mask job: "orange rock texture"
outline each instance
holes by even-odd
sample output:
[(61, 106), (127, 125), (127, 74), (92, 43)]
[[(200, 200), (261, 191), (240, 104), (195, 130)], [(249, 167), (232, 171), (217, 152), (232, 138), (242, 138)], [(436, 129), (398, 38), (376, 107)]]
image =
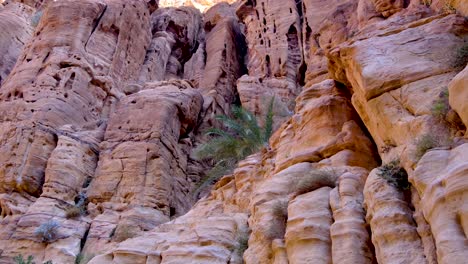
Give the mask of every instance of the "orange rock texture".
[[(468, 258), (468, 64), (468, 2), (464, 0), (205, 0), (26, 0), (0, 0), (0, 263), (20, 263), (18, 258), (31, 256), (36, 263), (145, 264), (153, 263), (344, 264), (464, 264)], [(274, 134), (260, 151), (241, 161), (233, 171), (199, 194), (197, 190), (209, 170), (209, 162), (196, 160), (193, 149), (207, 140), (205, 129), (221, 126), (216, 116), (230, 114), (232, 105), (239, 105), (255, 114), (261, 126), (272, 104)]]

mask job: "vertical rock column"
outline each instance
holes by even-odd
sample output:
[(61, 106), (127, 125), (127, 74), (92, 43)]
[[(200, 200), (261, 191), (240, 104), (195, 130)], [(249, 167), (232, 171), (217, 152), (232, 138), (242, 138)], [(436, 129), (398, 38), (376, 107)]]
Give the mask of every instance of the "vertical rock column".
[(424, 250), (421, 239), (417, 231), (416, 225), (413, 219), (413, 213), (410, 206), (403, 193), (387, 183), (386, 180), (377, 175), (380, 170), (374, 169), (369, 175), (364, 188), (365, 203), (367, 211), (366, 219), (370, 225), (372, 232), (372, 239), (375, 249), (376, 258), (379, 263), (412, 263), (417, 264), (428, 263), (424, 254)]
[(213, 125), (215, 116), (229, 113), (231, 104), (235, 102), (237, 98), (236, 83), (238, 78), (245, 72), (244, 65), (244, 58), (246, 49), (244, 37), (241, 32), (240, 24), (235, 14), (234, 8), (226, 3), (221, 3), (208, 10), (204, 16), (205, 21), (204, 26), (206, 37), (206, 66), (202, 74), (202, 78), (199, 82), (199, 87), (205, 97), (204, 114), (204, 122), (202, 127)]
[(424, 216), (431, 228), (437, 251), (437, 259), (439, 263), (464, 263), (468, 257), (467, 235), (468, 231), (468, 185), (466, 180), (466, 176), (468, 172), (468, 144), (464, 144), (451, 150), (432, 150), (425, 154), (412, 174), (410, 180), (414, 185), (421, 199), (420, 206)]
[(346, 173), (340, 177), (338, 187), (333, 189), (330, 194), (330, 205), (332, 209), (334, 222), (330, 228), (330, 232), (332, 243), (332, 248), (331, 252), (332, 258), (334, 264), (351, 264), (356, 263), (369, 264), (373, 263), (374, 256), (370, 246), (371, 242), (365, 219), (365, 211), (363, 207), (363, 187), (369, 171), (362, 169)]
[[(260, 1), (244, 0), (240, 4), (236, 12), (240, 20), (244, 21), (248, 55), (247, 67), (249, 76), (244, 76), (238, 80), (238, 91), (242, 105), (252, 112), (261, 117), (265, 116), (270, 101), (274, 96), (277, 102), (276, 108), (283, 108), (292, 112), (294, 104), (294, 99), (300, 92), (303, 79), (303, 59), (301, 26), (302, 6), (293, 0), (281, 1)], [(277, 123), (283, 121), (286, 117), (278, 118)]]
[[(143, 82), (158, 81), (172, 79), (179, 79), (183, 77), (185, 63), (189, 61), (199, 46), (203, 47), (202, 21), (202, 17), (200, 13), (197, 9), (189, 7), (184, 7), (178, 8), (170, 7), (156, 10), (151, 16), (152, 28), (152, 41), (145, 58), (144, 64), (141, 70), (139, 78), (139, 82)], [(205, 65), (199, 65), (201, 68)]]
[(133, 236), (142, 231), (147, 231), (164, 222), (168, 221), (170, 217), (185, 213), (193, 203), (191, 193), (194, 181), (187, 176), (187, 162), (188, 154), (184, 144), (195, 125), (203, 102), (202, 96), (185, 81), (174, 81), (167, 83), (149, 83), (144, 86), (142, 91), (123, 98), (117, 105), (115, 111), (110, 118), (101, 147), (97, 170), (88, 192), (90, 202), (89, 209), (94, 218), (86, 245), (86, 251), (94, 253), (104, 251), (110, 242), (119, 242)]
[(307, 263), (328, 264), (332, 263), (330, 228), (332, 221), (332, 215), (329, 204), (329, 195), (332, 188), (324, 187), (309, 193), (298, 196), (289, 203), (288, 210), (288, 220), (285, 238), (286, 242), (286, 247), (289, 263), (294, 264)]

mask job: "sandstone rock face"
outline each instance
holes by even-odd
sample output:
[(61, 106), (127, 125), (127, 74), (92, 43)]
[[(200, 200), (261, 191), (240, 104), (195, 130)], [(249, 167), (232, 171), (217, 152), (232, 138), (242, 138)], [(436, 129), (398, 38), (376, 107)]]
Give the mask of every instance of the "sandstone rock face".
[[(206, 12), (204, 19), (204, 26), (206, 37), (206, 44), (205, 51), (207, 55), (205, 68), (195, 83), (199, 83), (199, 88), (206, 99), (203, 109), (204, 111), (204, 123), (201, 127), (213, 125), (214, 118), (218, 115), (229, 113), (231, 104), (235, 101), (237, 97), (236, 84), (237, 80), (245, 71), (244, 60), (245, 52), (245, 43), (244, 36), (242, 35), (239, 21), (235, 14), (235, 9), (227, 4), (223, 3), (217, 5)], [(200, 66), (198, 64), (194, 68)]]
[[(193, 203), (190, 191), (195, 180), (187, 177), (187, 140), (196, 123), (203, 101), (202, 96), (187, 83), (174, 81), (166, 83), (147, 83), (140, 92), (127, 96), (119, 102), (110, 118), (100, 147), (101, 151), (96, 172), (87, 193), (91, 214), (96, 217), (90, 229), (86, 246), (88, 252), (97, 253), (102, 243), (119, 240), (119, 232), (129, 232), (135, 235), (140, 232), (149, 230), (162, 223), (168, 221), (170, 216), (184, 214)], [(113, 224), (103, 227), (98, 224), (106, 220)], [(158, 114), (152, 113), (157, 108)]]
[(192, 6), (198, 9), (202, 12), (206, 11), (207, 10), (216, 4), (225, 2), (228, 3), (233, 3), (236, 1), (234, 0), (159, 0), (159, 6), (162, 7), (173, 7), (188, 6)]
[(466, 88), (468, 81), (468, 66), (463, 71), (453, 78), (449, 85), (449, 97), (450, 105), (458, 114), (462, 120), (466, 127), (468, 125), (468, 107), (466, 103), (464, 103), (468, 97), (468, 92)]
[[(0, 0), (0, 257), (0, 263), (12, 263), (15, 255), (33, 256), (36, 263), (135, 263), (247, 263), (251, 264), (318, 263), (350, 264), (361, 263), (464, 263), (467, 257), (468, 147), (466, 128), (468, 124), (466, 49), (468, 34), (466, 1), (310, 0), (169, 1), (139, 0), (30, 1)], [(199, 197), (195, 190), (203, 183), (209, 161), (194, 160), (193, 147), (206, 142), (205, 129), (220, 126), (215, 116), (230, 113), (232, 104), (239, 104), (256, 115), (260, 126), (272, 105), (275, 132), (263, 149), (240, 162), (235, 170), (222, 178)], [(397, 175), (405, 182), (408, 173), (409, 189), (395, 184)]]
[[(335, 201), (333, 205), (338, 214), (338, 207), (349, 207), (347, 200), (355, 201), (361, 213), (347, 217), (352, 224), (340, 223), (350, 230), (346, 232), (340, 231), (341, 238), (334, 238), (336, 242), (354, 237), (359, 239), (359, 243), (348, 245), (348, 249), (369, 252), (367, 245), (370, 238), (364, 226), (365, 221), (362, 206), (362, 194), (358, 196), (362, 187), (355, 186), (358, 197), (346, 198), (353, 190), (352, 179), (358, 178), (358, 183), (364, 181), (368, 170), (355, 164), (376, 164), (372, 159), (371, 143), (356, 126), (349, 136), (350, 140), (369, 141), (360, 146), (367, 150), (362, 153), (369, 156), (360, 163), (348, 158), (347, 153), (357, 149), (351, 144), (343, 144), (343, 150), (317, 160), (292, 160), (287, 168), (281, 169), (282, 163), (278, 156), (282, 153), (278, 144), (272, 143), (272, 149), (250, 157), (241, 163), (232, 176), (227, 176), (219, 181), (210, 195), (197, 203), (186, 215), (154, 229), (143, 236), (121, 243), (117, 248), (95, 258), (89, 263), (120, 263), (138, 259), (137, 264), (155, 258), (162, 263), (170, 263), (182, 261), (197, 261), (202, 255), (207, 263), (227, 263), (229, 258), (232, 263), (240, 263), (241, 241), (248, 238), (248, 248), (242, 256), (246, 263), (283, 263), (287, 261), (294, 263), (307, 263), (306, 260), (319, 259), (328, 264), (331, 260), (332, 237), (330, 233), (330, 227), (333, 223), (330, 194), (332, 189), (337, 184), (344, 189), (340, 192), (334, 192)], [(310, 94), (317, 86), (303, 92), (297, 101), (302, 107), (288, 122), (295, 118), (301, 124), (288, 129), (282, 126), (271, 141), (280, 140), (281, 136), (299, 134), (310, 129), (306, 125), (309, 121), (306, 117), (309, 109), (313, 109), (330, 100), (312, 100)], [(238, 222), (237, 226), (222, 228), (232, 239), (225, 240), (225, 235), (215, 230), (225, 224), (220, 223), (225, 217), (246, 221), (248, 216), (248, 222)], [(325, 81), (317, 97), (337, 97), (333, 81)], [(214, 230), (202, 232), (199, 228), (205, 221), (209, 221)], [(297, 195), (299, 188), (305, 188), (294, 183), (306, 180), (305, 194)], [(339, 135), (342, 131), (334, 129), (338, 122), (328, 124), (329, 130)], [(308, 144), (311, 149), (318, 142), (308, 141), (298, 142), (296, 146)], [(187, 237), (182, 240), (171, 239), (176, 232), (178, 237)], [(204, 239), (209, 239), (210, 247), (204, 246)], [(216, 237), (206, 238), (199, 234), (216, 235)], [(316, 180), (313, 172), (319, 172), (320, 177)], [(285, 217), (278, 210), (288, 210)], [(178, 241), (192, 241), (183, 246)], [(192, 233), (198, 233), (197, 238), (190, 238)], [(311, 232), (304, 233), (305, 228)], [(314, 224), (318, 221), (324, 224)], [(336, 230), (333, 235), (338, 236)], [(227, 245), (227, 241), (234, 244)], [(315, 205), (311, 205), (312, 199)], [(310, 209), (304, 210), (304, 206)]]
[(410, 178), (423, 202), (421, 206), (422, 213), (429, 224), (434, 238), (439, 263), (463, 263), (467, 256), (466, 234), (467, 220), (466, 200), (467, 198), (467, 184), (464, 178), (466, 177), (468, 168), (467, 155), (468, 144), (464, 144), (451, 150), (435, 150), (427, 152), (421, 160)]
[(183, 69), (184, 65), (190, 58), (192, 50), (197, 48), (199, 44), (199, 35), (201, 24), (201, 16), (197, 9), (191, 8), (182, 8), (180, 9), (170, 8), (158, 10), (151, 15), (152, 25), (152, 31), (153, 35), (150, 48), (147, 53), (143, 67), (140, 76), (140, 82), (145, 82), (162, 80), (181, 77), (183, 74)]
[[(74, 195), (86, 179), (94, 174), (97, 147), (89, 147), (91, 143), (95, 145), (99, 142), (99, 135), (96, 139), (93, 131), (101, 129), (101, 120), (107, 116), (113, 100), (123, 94), (120, 90), (122, 83), (132, 79), (139, 70), (145, 55), (145, 50), (149, 44), (149, 14), (146, 4), (139, 2), (129, 5), (113, 1), (108, 3), (91, 1), (58, 1), (49, 5), (34, 33), (34, 37), (25, 47), (9, 77), (2, 85), (1, 100), (2, 151), (0, 185), (1, 192), (10, 194), (7, 200), (18, 199), (5, 205), (24, 204), (23, 200), (32, 201), (28, 194), (39, 197), (23, 215), (12, 215), (5, 217), (18, 222), (17, 226), (10, 229), (4, 239), (11, 239), (11, 243), (1, 243), (4, 257), (11, 257), (18, 253), (37, 253), (41, 260), (50, 257), (65, 262), (73, 261), (80, 250), (80, 242), (87, 229), (87, 222), (65, 220), (65, 205), (73, 201)], [(52, 219), (61, 224), (57, 243), (47, 245), (38, 240), (34, 234), (37, 227)], [(69, 248), (62, 253), (52, 254), (61, 248)], [(30, 241), (27, 249), (24, 245), (21, 241)], [(15, 213), (14, 207), (5, 211)], [(130, 19), (132, 23), (121, 23)], [(67, 158), (72, 161), (67, 166)]]
[(33, 9), (18, 3), (12, 3), (1, 9), (0, 10), (0, 26), (2, 30), (0, 34), (0, 87), (10, 73), (22, 50), (24, 44), (28, 41), (32, 34), (32, 28), (29, 22)]
[[(428, 263), (424, 255), (424, 250), (413, 219), (411, 209), (409, 203), (405, 200), (404, 193), (398, 190), (393, 186), (389, 185), (386, 180), (379, 177), (379, 169), (375, 169), (370, 174), (366, 182), (364, 190), (365, 199), (367, 214), (366, 219), (370, 224), (372, 231), (372, 240), (375, 247), (376, 256), (378, 263)], [(392, 236), (398, 236), (398, 239), (392, 239)], [(394, 232), (398, 229), (398, 233)]]
[[(415, 159), (413, 153), (416, 146), (416, 139), (427, 134), (434, 134), (441, 138), (449, 138), (446, 126), (434, 119), (433, 107), (436, 102), (458, 70), (452, 66), (456, 56), (455, 52), (462, 47), (467, 36), (466, 22), (463, 18), (453, 15), (442, 17), (434, 16), (413, 21), (407, 24), (382, 27), (388, 25), (387, 21), (379, 22), (378, 29), (358, 36), (359, 40), (347, 42), (331, 51), (331, 64), (335, 77), (351, 86), (353, 94), (352, 100), (355, 107), (379, 148), (380, 152), (384, 159), (388, 159), (401, 154), (409, 165), (414, 166)], [(385, 64), (396, 65), (394, 73), (391, 67), (381, 68)], [(398, 64), (392, 64), (391, 61), (398, 61)]]
[(292, 200), (288, 206), (288, 220), (285, 237), (286, 243), (286, 247), (289, 263), (332, 263), (331, 258), (331, 248), (330, 227), (332, 223), (332, 215), (329, 204), (330, 187), (325, 187), (318, 190), (299, 196)]

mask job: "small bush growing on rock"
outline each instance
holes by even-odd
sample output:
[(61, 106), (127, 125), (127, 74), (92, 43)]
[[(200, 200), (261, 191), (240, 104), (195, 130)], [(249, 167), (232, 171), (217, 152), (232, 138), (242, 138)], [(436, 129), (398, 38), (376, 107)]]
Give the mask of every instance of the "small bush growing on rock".
[(79, 216), (82, 215), (82, 209), (75, 205), (72, 205), (67, 208), (65, 212), (66, 216), (66, 218), (71, 219), (69, 218), (74, 218)]
[(438, 99), (434, 101), (431, 110), (432, 115), (438, 119), (439, 120), (444, 121), (450, 109), (448, 88), (445, 88), (443, 92), (441, 92)]
[(395, 160), (380, 167), (379, 166), (379, 171), (377, 175), (384, 179), (391, 185), (400, 190), (405, 190), (409, 189), (410, 185), (408, 181), (408, 176), (406, 171), (400, 166), (400, 162), (399, 160)]
[(277, 201), (273, 204), (272, 211), (274, 218), (280, 221), (285, 222), (287, 221), (288, 215), (288, 210), (287, 212), (288, 206), (288, 201), (286, 200), (281, 200)]
[(428, 134), (426, 134), (419, 138), (416, 142), (415, 157), (417, 160), (421, 159), (424, 154), (429, 150), (434, 148), (439, 147), (442, 145), (440, 139), (434, 135)]
[(83, 193), (79, 193), (77, 197), (75, 198), (76, 204), (68, 207), (65, 212), (67, 218), (73, 218), (81, 216), (86, 214), (86, 200), (87, 198), (85, 194)]
[(40, 225), (35, 231), (35, 235), (39, 237), (40, 237), (43, 242), (49, 242), (53, 241), (56, 237), (57, 235), (57, 231), (60, 226), (60, 224), (53, 220), (51, 220), (47, 222)]
[(202, 160), (211, 159), (215, 166), (207, 173), (207, 177), (200, 182), (197, 192), (207, 185), (213, 183), (223, 176), (231, 172), (235, 167), (239, 161), (256, 152), (266, 145), (272, 133), (273, 121), (273, 109), (274, 97), (270, 103), (268, 111), (265, 120), (265, 125), (263, 128), (259, 126), (256, 117), (247, 110), (237, 106), (232, 107), (232, 118), (224, 115), (216, 117), (223, 123), (225, 129), (212, 128), (207, 131), (206, 135), (212, 137), (208, 142), (197, 147), (194, 151), (195, 158)]
[(240, 257), (242, 257), (245, 251), (247, 250), (248, 246), (249, 234), (246, 232), (242, 232), (238, 237), (238, 241), (237, 239), (238, 245), (236, 250)]
[(292, 191), (297, 195), (304, 194), (326, 186), (335, 187), (336, 183), (335, 183), (337, 176), (333, 171), (329, 170), (313, 170), (308, 173), (297, 179), (293, 182)]
[(463, 68), (467, 65), (468, 61), (468, 43), (465, 43), (462, 47), (458, 49), (455, 55), (455, 57), (453, 65), (456, 68)]
[(272, 214), (273, 220), (268, 224), (268, 228), (265, 231), (265, 237), (270, 240), (272, 240), (284, 237), (285, 230), (288, 217), (288, 200), (276, 200), (272, 205)]
[(17, 264), (34, 264), (36, 263), (32, 260), (34, 259), (33, 256), (29, 255), (26, 260), (23, 258), (22, 254), (20, 254), (16, 256), (13, 259), (14, 263)]

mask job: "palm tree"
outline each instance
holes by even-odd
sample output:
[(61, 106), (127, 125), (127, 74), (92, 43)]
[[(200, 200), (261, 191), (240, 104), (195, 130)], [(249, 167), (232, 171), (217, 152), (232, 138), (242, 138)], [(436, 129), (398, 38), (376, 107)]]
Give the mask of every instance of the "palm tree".
[(202, 160), (211, 160), (214, 165), (212, 169), (207, 172), (206, 177), (201, 181), (196, 193), (204, 187), (215, 182), (223, 176), (233, 171), (239, 161), (260, 150), (263, 146), (267, 145), (273, 129), (273, 110), (274, 98), (271, 99), (265, 119), (265, 124), (263, 128), (259, 126), (256, 117), (250, 112), (242, 107), (236, 106), (232, 106), (232, 117), (224, 115), (216, 117), (223, 123), (224, 129), (214, 128), (209, 129), (205, 135), (212, 137), (208, 142), (199, 146), (194, 150), (195, 158)]

